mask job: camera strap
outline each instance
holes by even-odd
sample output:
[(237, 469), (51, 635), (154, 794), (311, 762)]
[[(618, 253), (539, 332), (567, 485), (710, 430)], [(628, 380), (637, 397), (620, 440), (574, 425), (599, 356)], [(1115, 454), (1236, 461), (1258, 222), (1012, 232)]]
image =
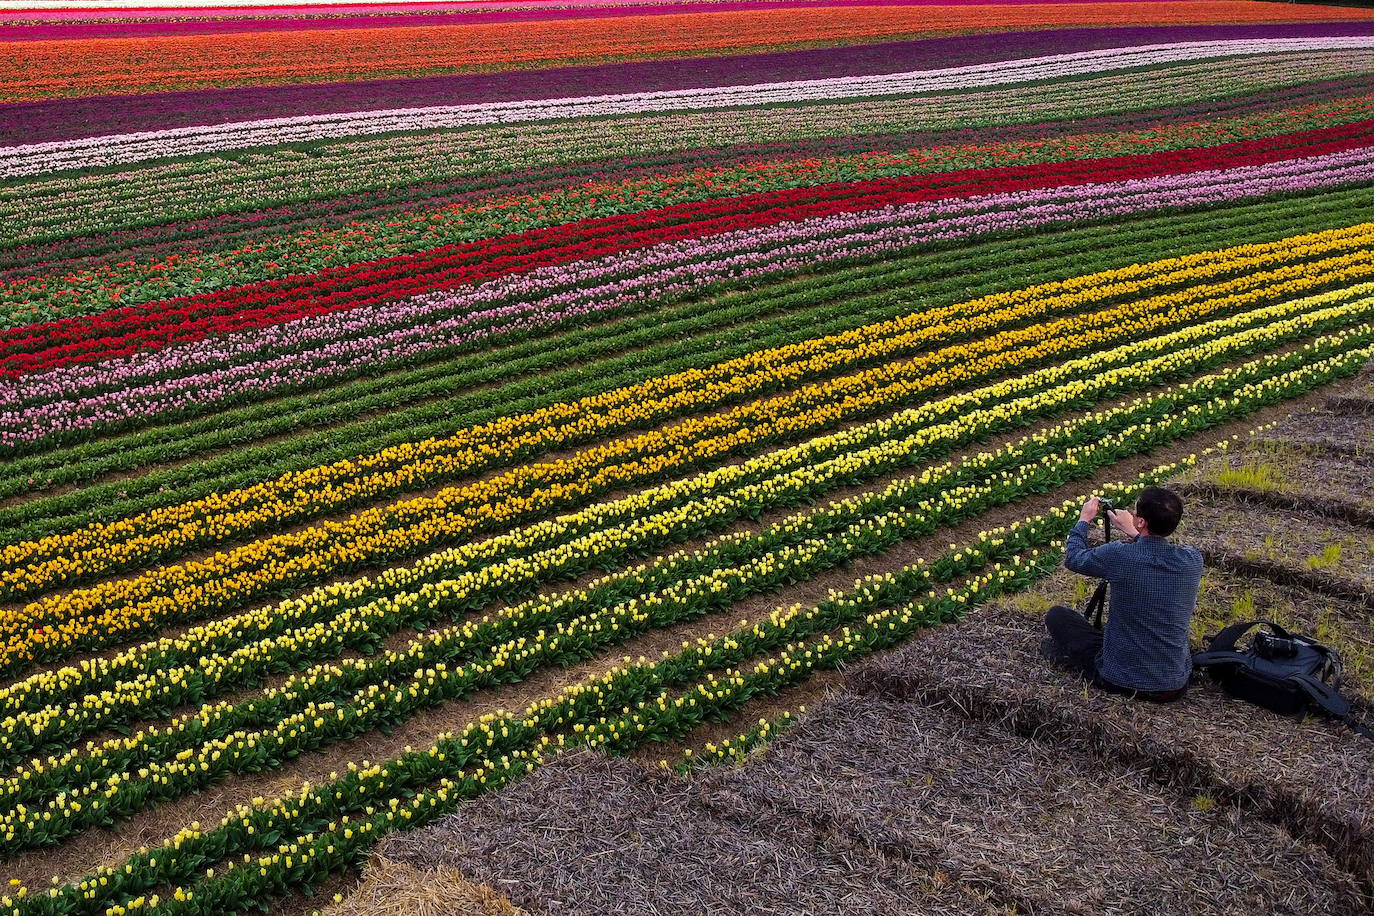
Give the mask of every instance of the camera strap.
[(1102, 629), (1102, 619), (1106, 603), (1108, 588), (1108, 582), (1104, 580), (1099, 582), (1084, 611), (1084, 617), (1097, 629)]
[[(1102, 629), (1102, 619), (1106, 605), (1108, 586), (1107, 580), (1102, 580), (1098, 584), (1083, 613), (1084, 617), (1090, 622), (1095, 629)], [(1101, 516), (1104, 543), (1111, 543), (1111, 525), (1107, 514), (1104, 510)], [(1107, 503), (1107, 508), (1111, 508), (1111, 503)]]

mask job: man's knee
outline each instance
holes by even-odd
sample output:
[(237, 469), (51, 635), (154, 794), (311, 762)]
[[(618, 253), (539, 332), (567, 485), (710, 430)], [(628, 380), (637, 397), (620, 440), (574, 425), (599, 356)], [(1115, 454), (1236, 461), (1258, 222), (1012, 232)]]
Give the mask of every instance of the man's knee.
[(1074, 610), (1062, 605), (1054, 605), (1047, 612), (1045, 618), (1045, 625), (1048, 632), (1052, 634), (1061, 633), (1067, 628), (1072, 628), (1076, 622), (1075, 618), (1079, 616)]
[(1064, 605), (1054, 605), (1047, 610), (1046, 619), (1047, 623), (1052, 620), (1076, 616), (1076, 612)]
[(1091, 625), (1083, 616), (1072, 609), (1061, 605), (1057, 605), (1050, 608), (1045, 617), (1045, 625), (1050, 635), (1042, 643), (1042, 652), (1058, 664), (1085, 673), (1095, 670), (1096, 658), (1102, 643), (1102, 633)]

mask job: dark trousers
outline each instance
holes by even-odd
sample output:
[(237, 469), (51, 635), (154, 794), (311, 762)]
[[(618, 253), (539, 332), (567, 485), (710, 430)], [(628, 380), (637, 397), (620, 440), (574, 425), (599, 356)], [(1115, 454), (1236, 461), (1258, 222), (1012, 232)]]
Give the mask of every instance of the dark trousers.
[(1045, 619), (1046, 628), (1050, 635), (1050, 643), (1045, 646), (1049, 658), (1061, 667), (1080, 673), (1090, 680), (1097, 677), (1096, 658), (1103, 645), (1103, 633), (1089, 622), (1082, 614), (1062, 605), (1050, 607)]
[(1108, 692), (1158, 702), (1169, 702), (1183, 695), (1184, 690), (1156, 692), (1140, 691), (1117, 685), (1101, 677), (1097, 669), (1096, 658), (1103, 645), (1103, 633), (1089, 622), (1082, 614), (1062, 605), (1050, 607), (1045, 619), (1046, 628), (1050, 635), (1041, 646), (1047, 657), (1057, 665), (1082, 675), (1098, 688)]

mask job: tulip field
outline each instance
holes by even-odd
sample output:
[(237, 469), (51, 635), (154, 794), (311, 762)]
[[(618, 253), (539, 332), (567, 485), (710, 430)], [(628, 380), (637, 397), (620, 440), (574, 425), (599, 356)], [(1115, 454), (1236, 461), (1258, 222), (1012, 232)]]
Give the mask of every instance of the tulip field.
[(834, 671), (1046, 575), (1086, 492), (1125, 497), (1374, 360), (1374, 9), (1235, 0), (509, 0), (153, 6), (35, 1), (0, 13), (0, 846), (5, 868), (0, 914), (215, 914), (325, 907), (385, 834), (431, 821), (574, 744), (680, 762), (699, 725), (722, 722), (744, 737), (710, 753), (736, 757), (776, 727), (753, 709), (803, 700), (814, 674)]

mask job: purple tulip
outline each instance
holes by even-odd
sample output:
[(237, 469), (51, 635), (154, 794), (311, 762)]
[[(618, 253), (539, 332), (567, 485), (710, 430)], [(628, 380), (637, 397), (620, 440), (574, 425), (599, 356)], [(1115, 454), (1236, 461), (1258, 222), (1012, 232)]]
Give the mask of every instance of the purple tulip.
[(145, 95), (116, 95), (0, 105), (0, 145), (9, 146), (124, 132), (163, 129), (257, 119), (391, 108), (467, 104), (587, 95), (715, 87), (782, 80), (828, 78), (981, 63), (1079, 51), (1156, 43), (1263, 38), (1309, 38), (1374, 35), (1374, 22), (1227, 26), (1154, 26), (1035, 30), (708, 58), (654, 61), (420, 78), (183, 91)]

